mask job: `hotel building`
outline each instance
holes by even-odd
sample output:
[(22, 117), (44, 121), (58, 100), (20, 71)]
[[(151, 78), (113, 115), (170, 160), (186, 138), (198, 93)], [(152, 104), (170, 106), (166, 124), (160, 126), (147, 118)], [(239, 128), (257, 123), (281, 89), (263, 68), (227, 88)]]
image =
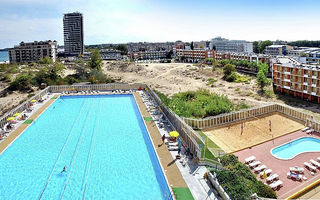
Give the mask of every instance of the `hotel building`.
[(211, 50), (202, 50), (204, 49), (195, 50), (177, 49), (176, 50), (176, 54), (178, 58), (182, 61), (191, 62), (199, 62), (206, 59), (207, 58), (215, 58), (215, 51)]
[(151, 60), (166, 59), (168, 54), (169, 54), (169, 51), (164, 51), (160, 50), (160, 51), (155, 50), (151, 50), (149, 51), (143, 51), (131, 52), (129, 55), (131, 59), (138, 60)]
[(65, 55), (70, 56), (78, 56), (79, 54), (83, 54), (84, 50), (84, 46), (83, 25), (83, 17), (81, 13), (75, 12), (74, 13), (70, 13), (64, 14), (63, 20), (64, 38), (64, 49)]
[(40, 58), (43, 58), (47, 56), (51, 58), (54, 62), (56, 61), (57, 47), (57, 43), (58, 42), (49, 40), (47, 41), (36, 41), (28, 43), (21, 42), (21, 43), (13, 48), (9, 49), (9, 57), (10, 63), (20, 63), (29, 62), (27, 63), (34, 62), (38, 62)]
[(292, 58), (285, 57), (281, 57), (276, 59), (278, 60), (273, 64), (272, 76), (273, 74), (273, 85), (275, 89), (283, 93), (287, 93), (291, 94), (296, 97), (300, 97), (300, 98), (309, 100), (310, 101), (315, 101), (320, 103), (320, 65), (310, 65), (302, 64), (298, 62)]

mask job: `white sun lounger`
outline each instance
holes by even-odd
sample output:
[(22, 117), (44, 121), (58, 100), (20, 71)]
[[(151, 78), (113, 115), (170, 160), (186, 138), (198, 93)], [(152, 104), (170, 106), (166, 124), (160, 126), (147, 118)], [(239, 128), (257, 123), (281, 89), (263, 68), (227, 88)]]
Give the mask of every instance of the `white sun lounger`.
[(249, 163), (255, 160), (257, 158), (255, 156), (251, 156), (245, 159), (245, 163)]
[(272, 174), (271, 176), (267, 177), (266, 181), (267, 179), (267, 182), (271, 182), (279, 177), (279, 175), (277, 174)]
[(316, 167), (315, 167), (309, 163), (308, 162), (304, 162), (304, 164), (306, 167), (307, 168), (312, 171), (316, 171)]
[(259, 161), (255, 161), (251, 163), (248, 165), (252, 168), (253, 168), (261, 164), (261, 162)]
[(289, 168), (291, 172), (303, 173), (304, 172), (304, 168), (296, 166), (292, 167)]
[(300, 174), (299, 174), (288, 172), (287, 175), (288, 178), (292, 179), (292, 178), (296, 180), (301, 180), (303, 176)]
[(283, 183), (283, 182), (279, 180), (269, 185), (269, 186), (274, 190), (281, 186)]
[(170, 151), (177, 151), (178, 150), (178, 146), (169, 146), (168, 149)]
[(178, 146), (178, 142), (167, 142), (166, 144), (169, 146)]
[(306, 128), (303, 128), (300, 130), (304, 132), (310, 129), (310, 127), (304, 127)]
[(272, 172), (272, 170), (271, 169), (267, 169), (267, 170), (260, 172), (260, 176), (262, 177), (265, 173), (268, 177)]
[(315, 166), (319, 168), (320, 168), (320, 163), (312, 159), (309, 161)]
[(255, 168), (254, 169), (255, 172), (259, 172), (266, 169), (266, 166), (264, 165), (260, 165), (262, 166), (259, 166)]
[(305, 132), (308, 134), (310, 134), (314, 132), (314, 129), (310, 129)]

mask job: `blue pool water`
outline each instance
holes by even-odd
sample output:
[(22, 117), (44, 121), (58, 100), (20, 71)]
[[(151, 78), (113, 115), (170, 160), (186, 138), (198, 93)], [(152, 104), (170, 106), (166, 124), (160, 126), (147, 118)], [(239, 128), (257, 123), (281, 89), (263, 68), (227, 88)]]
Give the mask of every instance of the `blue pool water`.
[(292, 142), (287, 143), (275, 148), (271, 151), (274, 156), (281, 159), (291, 159), (297, 155), (301, 153), (308, 152), (313, 152), (320, 151), (320, 140), (315, 138), (309, 137), (303, 137), (296, 140), (290, 141)]
[[(171, 199), (168, 187), (145, 126), (134, 99), (132, 95), (100, 95), (96, 96), (68, 96), (59, 98), (34, 122), (28, 128), (0, 157), (0, 199), (118, 199), (157, 199)], [(68, 170), (64, 173), (60, 173), (65, 165)]]

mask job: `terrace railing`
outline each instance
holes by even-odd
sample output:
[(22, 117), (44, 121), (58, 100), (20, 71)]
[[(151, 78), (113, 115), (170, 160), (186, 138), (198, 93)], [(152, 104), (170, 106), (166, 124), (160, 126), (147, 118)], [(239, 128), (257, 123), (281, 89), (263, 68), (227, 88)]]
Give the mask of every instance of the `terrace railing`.
[(9, 111), (3, 115), (0, 119), (0, 126), (1, 128), (4, 127), (7, 122), (7, 118), (11, 117), (14, 113), (22, 112), (23, 111), (27, 108), (28, 108), (30, 101), (34, 99), (38, 101), (38, 100), (49, 92), (49, 90), (50, 86), (49, 86), (27, 100), (15, 108)]

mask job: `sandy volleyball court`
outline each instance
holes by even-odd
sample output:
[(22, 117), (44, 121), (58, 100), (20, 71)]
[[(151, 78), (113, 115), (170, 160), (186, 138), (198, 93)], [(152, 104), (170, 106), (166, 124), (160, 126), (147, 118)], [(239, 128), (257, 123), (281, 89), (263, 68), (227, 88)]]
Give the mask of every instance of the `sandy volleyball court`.
[[(283, 115), (276, 113), (272, 113), (274, 114), (267, 115), (257, 118), (251, 119), (245, 122), (244, 121), (218, 127), (218, 128), (206, 130), (204, 131), (207, 136), (222, 149), (226, 152), (232, 152), (248, 147), (264, 142), (273, 138), (281, 136), (291, 132), (295, 131), (304, 127), (304, 125), (288, 118)], [(271, 132), (269, 124), (271, 120)], [(243, 125), (243, 131), (241, 131), (242, 127)]]

